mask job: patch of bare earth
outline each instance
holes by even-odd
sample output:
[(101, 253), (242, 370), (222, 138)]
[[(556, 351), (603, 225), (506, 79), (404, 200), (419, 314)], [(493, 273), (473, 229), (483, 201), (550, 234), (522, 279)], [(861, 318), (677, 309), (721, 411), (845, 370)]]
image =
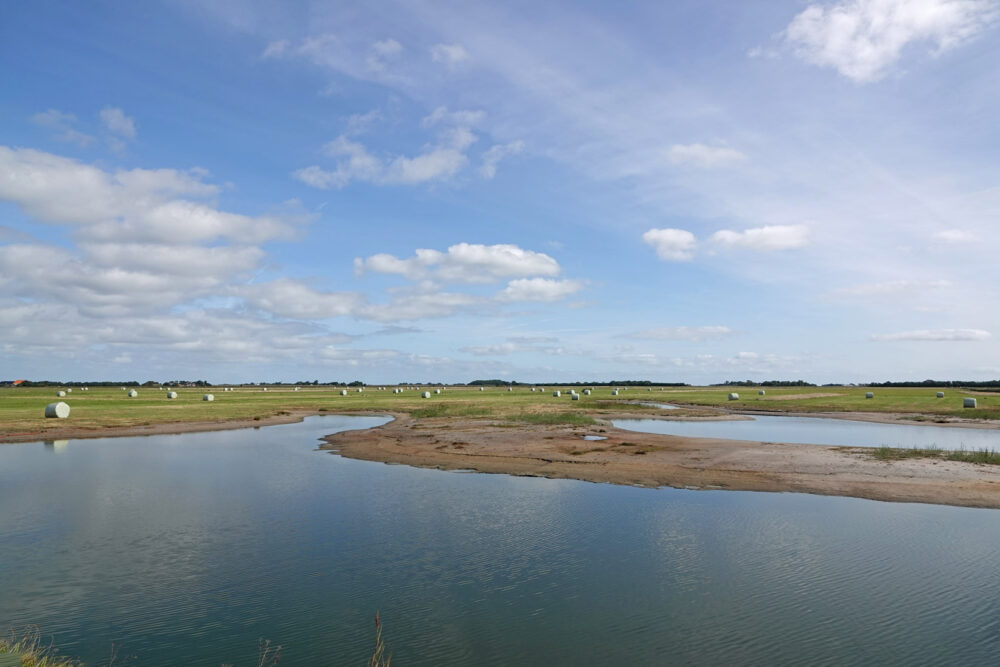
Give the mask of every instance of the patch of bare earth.
[[(606, 425), (591, 427), (522, 424), (478, 419), (439, 418), (416, 420), (401, 414), (394, 422), (375, 429), (330, 435), (324, 448), (337, 450), (346, 457), (450, 470), (465, 469), (482, 472), (570, 479), (641, 486), (760, 491), (785, 491), (858, 497), (889, 501), (917, 502), (993, 508), (1000, 507), (1000, 467), (921, 459), (885, 462), (872, 459), (863, 448), (853, 448), (680, 437), (629, 432)], [(607, 440), (585, 441), (583, 435), (604, 435)]]

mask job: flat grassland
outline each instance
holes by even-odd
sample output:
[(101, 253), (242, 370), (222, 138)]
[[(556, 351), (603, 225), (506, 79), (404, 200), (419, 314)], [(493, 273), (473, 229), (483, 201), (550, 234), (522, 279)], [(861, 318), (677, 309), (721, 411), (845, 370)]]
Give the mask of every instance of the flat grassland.
[[(528, 387), (504, 388), (447, 387), (438, 395), (433, 388), (405, 389), (401, 395), (369, 386), (360, 392), (350, 388), (347, 396), (340, 396), (340, 388), (302, 386), (298, 392), (291, 387), (234, 387), (231, 393), (221, 388), (176, 388), (178, 399), (166, 399), (167, 390), (137, 387), (138, 397), (130, 398), (118, 387), (76, 388), (64, 398), (57, 398), (58, 387), (0, 388), (0, 441), (36, 440), (71, 431), (73, 437), (101, 436), (128, 429), (196, 430), (207, 425), (239, 427), (255, 422), (275, 423), (306, 414), (376, 412), (407, 413), (414, 417), (454, 417), (500, 419), (543, 424), (546, 420), (587, 422), (592, 419), (624, 413), (657, 413), (659, 409), (638, 403), (669, 403), (689, 409), (671, 412), (669, 417), (704, 416), (719, 410), (784, 413), (861, 413), (880, 419), (934, 422), (1000, 422), (1000, 394), (945, 388), (945, 398), (935, 398), (935, 387), (874, 389), (875, 399), (865, 399), (865, 387), (800, 387), (767, 389), (764, 396), (757, 395), (757, 388), (700, 387), (682, 388), (628, 388), (613, 397), (611, 387), (594, 387), (592, 395), (582, 395), (583, 386), (574, 387), (581, 400), (571, 401), (568, 387), (558, 387), (563, 396), (555, 398), (550, 387), (532, 392)], [(68, 419), (46, 419), (43, 415), (45, 404), (64, 400), (72, 409)], [(963, 409), (961, 399), (968, 396), (978, 398), (978, 409)], [(433, 392), (430, 400), (419, 397), (424, 389)], [(739, 392), (739, 401), (727, 400), (730, 392)], [(202, 401), (204, 393), (213, 393), (215, 401)]]

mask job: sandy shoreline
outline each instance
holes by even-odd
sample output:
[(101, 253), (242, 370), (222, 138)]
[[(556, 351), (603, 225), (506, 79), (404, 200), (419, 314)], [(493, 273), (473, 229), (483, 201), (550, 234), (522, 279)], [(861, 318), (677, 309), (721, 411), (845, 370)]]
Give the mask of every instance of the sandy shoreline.
[[(882, 461), (871, 458), (863, 448), (683, 437), (627, 431), (611, 426), (610, 419), (673, 419), (674, 415), (628, 412), (602, 416), (601, 423), (594, 426), (540, 425), (455, 417), (416, 419), (404, 414), (383, 411), (343, 412), (300, 410), (257, 420), (181, 422), (124, 427), (82, 429), (77, 427), (5, 435), (0, 443), (51, 440), (156, 435), (239, 429), (298, 422), (311, 415), (360, 414), (392, 414), (394, 421), (372, 429), (348, 431), (327, 436), (321, 449), (336, 451), (345, 457), (431, 468), (569, 479), (636, 486), (808, 493), (845, 496), (897, 502), (916, 502), (1000, 509), (1000, 467), (930, 459)], [(741, 412), (745, 413), (836, 418), (902, 424), (996, 428), (1000, 425), (964, 422), (946, 424), (908, 419), (888, 414)], [(740, 415), (720, 411), (693, 419), (733, 419)], [(585, 435), (606, 437), (599, 441), (585, 441)]]
[[(463, 470), (655, 487), (809, 493), (854, 497), (897, 502), (915, 502), (1000, 509), (1000, 467), (929, 459), (882, 461), (871, 458), (863, 448), (789, 444), (681, 437), (625, 431), (606, 424), (594, 427), (518, 425), (483, 420), (444, 418), (414, 420), (406, 415), (396, 415), (395, 421), (375, 429), (330, 435), (322, 447), (352, 458), (450, 470)], [(607, 440), (584, 441), (583, 435), (606, 436)]]

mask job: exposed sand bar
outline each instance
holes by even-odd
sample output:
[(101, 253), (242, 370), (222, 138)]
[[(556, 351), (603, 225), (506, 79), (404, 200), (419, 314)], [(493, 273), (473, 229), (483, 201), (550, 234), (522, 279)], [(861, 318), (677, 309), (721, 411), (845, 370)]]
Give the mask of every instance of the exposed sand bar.
[[(888, 462), (872, 459), (864, 448), (856, 448), (681, 437), (625, 431), (606, 425), (590, 427), (519, 424), (476, 419), (438, 418), (416, 420), (404, 415), (395, 415), (397, 420), (372, 430), (340, 433), (325, 438), (324, 449), (333, 449), (350, 458), (451, 470), (465, 469), (474, 471), (657, 487), (812, 493), (899, 502), (916, 502), (1000, 509), (1000, 467), (929, 459), (908, 459)], [(607, 436), (605, 441), (585, 441), (583, 435)]]

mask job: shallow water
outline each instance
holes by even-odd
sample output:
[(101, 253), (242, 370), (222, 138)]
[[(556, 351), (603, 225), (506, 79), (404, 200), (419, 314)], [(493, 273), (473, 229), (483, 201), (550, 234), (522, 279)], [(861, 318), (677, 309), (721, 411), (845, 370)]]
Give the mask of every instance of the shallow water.
[(357, 418), (322, 417), (287, 426), (196, 434), (0, 446), (0, 625), (37, 623), (62, 651), (96, 664), (106, 661), (113, 641), (131, 665), (254, 665), (259, 636), (285, 646), (281, 665), (364, 664), (374, 639), (373, 615), (380, 610), (395, 665), (707, 664), (994, 664), (1000, 655), (1000, 512), (803, 495), (635, 488), (562, 480), (454, 473), (350, 460), (314, 450), (319, 435), (363, 425)]
[(967, 449), (971, 450), (988, 449), (1000, 450), (1000, 430), (953, 427), (879, 423), (827, 418), (784, 416), (754, 415), (750, 419), (725, 421), (682, 421), (639, 419), (616, 420), (612, 422), (616, 427), (631, 431), (682, 436), (790, 443), (874, 447), (885, 446), (897, 448), (927, 448), (936, 447), (943, 450)]

